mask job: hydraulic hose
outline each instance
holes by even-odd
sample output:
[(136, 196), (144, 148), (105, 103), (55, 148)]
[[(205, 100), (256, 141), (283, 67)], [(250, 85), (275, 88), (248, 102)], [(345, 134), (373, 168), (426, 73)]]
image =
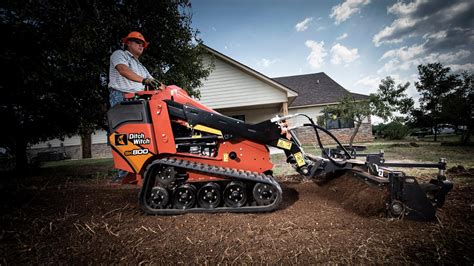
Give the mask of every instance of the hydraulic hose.
[(329, 156), (326, 152), (323, 145), (319, 134), (318, 129), (321, 130), (332, 138), (339, 146), (344, 152), (346, 156), (347, 159), (351, 158), (351, 156), (349, 153), (332, 133), (326, 129), (319, 126), (315, 124), (313, 120), (308, 116), (304, 114), (301, 115), (305, 116), (310, 122), (310, 124), (305, 124), (302, 126), (312, 126), (315, 131), (318, 143), (319, 146), (326, 157), (334, 164), (339, 167), (345, 167), (346, 163), (347, 162), (341, 163), (336, 161)]

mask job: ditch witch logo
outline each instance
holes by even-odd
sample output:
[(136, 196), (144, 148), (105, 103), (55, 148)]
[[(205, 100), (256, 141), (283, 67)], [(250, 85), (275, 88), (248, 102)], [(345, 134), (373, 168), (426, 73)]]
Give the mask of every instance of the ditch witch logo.
[(128, 143), (127, 135), (125, 134), (118, 134), (116, 135), (115, 136), (115, 143), (118, 147), (119, 146), (127, 145)]
[(135, 145), (147, 145), (151, 143), (151, 142), (150, 138), (146, 138), (144, 133), (131, 133), (129, 134), (119, 134), (115, 135), (115, 145), (119, 146), (123, 146), (128, 144), (129, 141)]

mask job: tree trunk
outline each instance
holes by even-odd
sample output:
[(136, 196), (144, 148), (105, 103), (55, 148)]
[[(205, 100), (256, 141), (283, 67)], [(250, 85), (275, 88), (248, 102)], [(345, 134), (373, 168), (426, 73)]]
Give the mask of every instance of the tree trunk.
[(17, 135), (15, 141), (15, 157), (16, 165), (15, 167), (16, 171), (21, 172), (25, 172), (28, 168), (28, 161), (26, 149), (27, 149), (27, 142), (22, 135)]
[(438, 128), (436, 124), (434, 127), (434, 142), (437, 142), (437, 130)]
[(467, 144), (469, 142), (471, 133), (471, 127), (468, 126), (464, 132), (463, 132), (461, 136), (462, 136), (461, 141), (463, 144)]
[(350, 139), (349, 146), (351, 148), (352, 148), (354, 139), (355, 139), (355, 135), (356, 136), (361, 125), (361, 123), (357, 123), (356, 127), (353, 132)]
[(92, 152), (91, 145), (92, 143), (91, 134), (85, 134), (81, 136), (82, 155), (82, 158), (92, 158)]

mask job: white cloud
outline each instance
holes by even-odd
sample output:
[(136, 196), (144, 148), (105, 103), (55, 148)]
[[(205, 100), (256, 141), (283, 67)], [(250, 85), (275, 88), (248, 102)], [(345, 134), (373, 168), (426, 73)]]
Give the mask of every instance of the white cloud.
[[(462, 49), (454, 52), (440, 53), (426, 53), (426, 51), (422, 45), (414, 45), (407, 48), (406, 46), (401, 48), (387, 51), (381, 58), (380, 60), (391, 58), (391, 60), (384, 64), (382, 68), (378, 70), (378, 73), (390, 73), (398, 71), (406, 71), (413, 67), (415, 67), (420, 64), (424, 64), (436, 62), (439, 62), (443, 64), (451, 64), (453, 63), (469, 57), (472, 53), (470, 51)], [(456, 68), (460, 68), (460, 65), (454, 65)], [(464, 67), (468, 67), (468, 65), (463, 65)]]
[(260, 66), (265, 67), (265, 68), (270, 66), (274, 64), (280, 60), (276, 59), (271, 59), (261, 58), (263, 59), (259, 60), (257, 64)]
[(391, 59), (389, 62), (385, 63), (383, 67), (378, 70), (377, 73), (388, 73), (389, 75), (393, 75), (393, 72), (402, 71), (406, 71), (410, 69), (410, 68), (419, 64), (422, 63), (419, 59), (415, 59), (407, 61), (401, 61), (397, 59)]
[(353, 14), (357, 12), (360, 12), (360, 7), (366, 5), (370, 3), (370, 0), (346, 0), (346, 1), (338, 5), (332, 7), (332, 11), (330, 15), (331, 18), (335, 18), (335, 24), (337, 25), (346, 20)]
[(380, 84), (381, 78), (376, 76), (377, 77), (371, 76), (369, 75), (355, 82), (355, 85), (360, 85), (364, 87), (369, 91), (373, 92), (377, 89), (379, 84)]
[(324, 58), (327, 54), (326, 50), (324, 47), (324, 42), (322, 41), (318, 43), (318, 42), (311, 40), (307, 40), (305, 43), (306, 46), (311, 49), (311, 51), (307, 58), (308, 63), (310, 64), (311, 68), (315, 70), (321, 68), (324, 63)]
[(313, 17), (309, 17), (307, 18), (306, 18), (302, 21), (296, 24), (295, 27), (296, 31), (301, 32), (301, 31), (305, 31), (309, 26), (309, 24), (313, 19)]
[(401, 59), (403, 61), (411, 60), (412, 59), (419, 56), (425, 52), (424, 44), (420, 44), (422, 45), (414, 45), (410, 47), (405, 46), (397, 49), (390, 50), (384, 53), (380, 60), (387, 58), (393, 57)]
[(326, 29), (328, 28), (324, 26), (320, 26), (315, 30), (317, 31), (321, 31)]
[(387, 9), (388, 13), (391, 13), (397, 15), (407, 15), (412, 13), (416, 11), (419, 5), (428, 2), (427, 0), (416, 0), (416, 1), (409, 3), (398, 2)]
[(350, 49), (338, 43), (337, 43), (330, 49), (331, 55), (331, 63), (337, 65), (343, 63), (347, 63), (345, 64), (352, 62), (358, 58), (360, 57), (358, 53), (358, 49), (356, 48)]
[(340, 36), (335, 39), (337, 40), (342, 40), (348, 37), (348, 35), (349, 34), (345, 33)]
[[(439, 62), (446, 66), (451, 67), (452, 71), (474, 70), (473, 55), (474, 31), (472, 27), (474, 7), (474, 0), (412, 0), (410, 1), (398, 1), (387, 8), (387, 12), (395, 16), (394, 20), (374, 35), (372, 41), (376, 47), (386, 44), (402, 43), (406, 41), (421, 40), (414, 44), (408, 45), (402, 45), (398, 48), (386, 51), (381, 57), (379, 61), (385, 61), (384, 65), (376, 73), (388, 75), (400, 74), (405, 75), (413, 74), (410, 81), (413, 83), (417, 79), (416, 70), (417, 65)], [(411, 85), (408, 91), (409, 96), (420, 97), (414, 89)]]
[(442, 0), (415, 0), (413, 1), (398, 1), (386, 10), (397, 17), (393, 22), (374, 35), (372, 41), (377, 47), (383, 44), (399, 43), (409, 38), (421, 36), (426, 39), (435, 40), (427, 44), (427, 47), (433, 48), (441, 48), (461, 46), (470, 46), (466, 41), (474, 36), (472, 29), (474, 6), (473, 0), (452, 0), (448, 1)]
[(407, 28), (411, 28), (420, 20), (414, 20), (410, 18), (402, 18), (394, 21), (389, 27), (385, 27), (383, 30), (376, 34), (373, 38), (373, 42), (378, 48), (381, 44), (386, 43), (398, 43), (402, 42), (402, 41), (407, 38), (412, 36), (410, 35), (403, 35), (397, 38), (388, 38), (393, 35), (394, 35), (395, 32), (402, 31)]
[(446, 65), (449, 67), (455, 72), (459, 72), (466, 71), (474, 72), (474, 64), (470, 63), (466, 63), (468, 64), (461, 64), (463, 65), (457, 64)]
[(460, 50), (457, 52), (451, 52), (437, 55), (435, 59), (433, 61), (441, 62), (446, 63), (452, 63), (466, 58), (470, 56), (471, 52), (467, 50)]
[(441, 31), (433, 33), (426, 33), (424, 36), (423, 34), (423, 39), (439, 39), (446, 38), (447, 36), (447, 32), (448, 31), (445, 30)]

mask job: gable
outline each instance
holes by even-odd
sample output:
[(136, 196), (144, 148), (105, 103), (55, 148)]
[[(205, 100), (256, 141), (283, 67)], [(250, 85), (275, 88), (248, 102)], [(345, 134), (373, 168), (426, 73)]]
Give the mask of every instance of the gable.
[[(272, 86), (267, 83), (229, 63), (224, 61), (216, 57), (214, 59), (214, 69), (208, 77), (203, 82), (203, 86), (199, 88), (201, 95), (200, 102), (209, 107), (214, 109), (238, 107), (247, 106), (272, 104), (286, 102), (288, 102), (287, 93)], [(211, 57), (205, 54), (204, 59), (205, 64), (210, 64)]]

